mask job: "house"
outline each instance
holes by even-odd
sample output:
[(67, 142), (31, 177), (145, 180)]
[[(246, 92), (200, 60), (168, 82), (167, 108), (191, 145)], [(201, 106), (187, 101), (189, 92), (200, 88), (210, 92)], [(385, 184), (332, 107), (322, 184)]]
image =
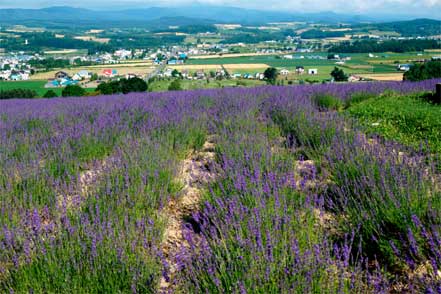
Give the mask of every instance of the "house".
[(103, 75), (108, 77), (112, 77), (117, 75), (117, 70), (113, 69), (104, 69), (102, 72)]
[(55, 73), (55, 78), (56, 80), (60, 80), (69, 78), (69, 76), (66, 72), (62, 71), (57, 71), (59, 72)]
[(85, 70), (81, 70), (81, 71), (75, 74), (72, 78), (72, 80), (78, 81), (91, 78), (91, 74), (87, 71)]
[(350, 75), (348, 78), (348, 82), (357, 82), (362, 80), (362, 78), (358, 76), (354, 75)]
[(337, 65), (344, 65), (345, 63), (345, 61), (338, 61), (334, 63)]
[(305, 70), (303, 66), (296, 66), (296, 70), (295, 70), (297, 74), (303, 74)]
[(183, 64), (184, 62), (184, 60), (180, 59), (171, 59), (167, 61), (167, 64), (170, 65), (174, 65)]
[(410, 65), (408, 64), (399, 64), (397, 67), (398, 70), (401, 71), (409, 71), (410, 69)]
[(163, 72), (163, 76), (166, 77), (172, 77), (173, 70), (172, 68), (168, 68)]
[(184, 78), (188, 78), (190, 75), (188, 70), (183, 70), (181, 73), (182, 77)]
[(256, 73), (255, 76), (256, 79), (260, 80), (264, 80), (265, 79), (265, 75), (262, 73)]
[(286, 69), (282, 69), (280, 72), (281, 75), (286, 76), (290, 73), (290, 71)]
[(125, 78), (128, 79), (136, 78), (137, 76), (137, 75), (133, 73), (130, 73), (126, 74)]
[(234, 73), (232, 76), (232, 78), (237, 79), (235, 78), (240, 78), (243, 76), (239, 73)]
[(311, 75), (317, 75), (318, 73), (318, 69), (308, 69), (308, 74)]
[(131, 57), (132, 53), (132, 51), (123, 49), (121, 50), (116, 50), (114, 53), (114, 55), (120, 59), (126, 59), (130, 57)]
[(203, 70), (200, 70), (196, 72), (196, 77), (199, 79), (203, 79), (205, 78), (205, 74)]
[(217, 77), (224, 77), (226, 75), (225, 70), (221, 69), (217, 69), (215, 75)]
[(18, 74), (18, 73), (14, 73), (10, 75), (9, 80), (14, 81), (20, 81), (21, 79), (21, 75)]
[(293, 59), (293, 55), (284, 55), (283, 58), (286, 59)]

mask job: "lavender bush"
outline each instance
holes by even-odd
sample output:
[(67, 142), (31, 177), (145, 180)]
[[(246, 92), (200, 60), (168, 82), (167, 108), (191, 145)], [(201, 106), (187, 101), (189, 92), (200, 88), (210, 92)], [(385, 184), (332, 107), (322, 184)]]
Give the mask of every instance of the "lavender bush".
[(430, 91), (439, 80), (430, 80), (417, 83), (368, 83), (364, 84), (245, 88), (78, 98), (0, 101), (0, 292), (25, 292), (156, 293), (163, 268), (163, 259), (160, 248), (165, 221), (160, 213), (171, 198), (177, 197), (180, 187), (174, 180), (177, 166), (190, 150), (200, 148), (209, 133), (219, 137), (216, 144), (219, 179), (208, 187), (200, 212), (190, 217), (200, 228), (197, 240), (192, 240), (194, 234), (186, 234), (191, 248), (183, 247), (179, 256), (180, 274), (175, 282), (182, 291), (193, 293), (337, 293), (386, 293), (392, 290), (437, 292), (440, 286), (439, 190), (434, 182), (436, 171), (426, 160), (425, 156), (396, 144), (378, 140), (373, 143), (361, 135), (356, 123), (334, 112), (319, 111), (310, 98), (320, 94), (332, 95), (345, 101), (358, 93), (378, 94), (388, 90), (404, 93)]

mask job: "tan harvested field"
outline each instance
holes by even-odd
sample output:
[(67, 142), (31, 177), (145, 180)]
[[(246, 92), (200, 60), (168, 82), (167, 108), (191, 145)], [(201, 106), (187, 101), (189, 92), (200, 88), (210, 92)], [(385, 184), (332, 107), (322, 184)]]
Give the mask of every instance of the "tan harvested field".
[(104, 30), (98, 29), (92, 29), (86, 32), (88, 34), (98, 34), (104, 32)]
[(263, 69), (270, 67), (269, 65), (261, 63), (258, 63), (254, 64), (230, 64), (224, 65), (225, 68), (234, 70), (236, 69), (240, 70), (241, 69), (258, 69), (265, 68)]
[[(171, 66), (169, 67), (175, 69), (180, 70), (214, 70), (222, 68), (222, 65), (218, 64), (209, 64), (205, 65), (179, 65)], [(228, 70), (236, 70), (255, 69), (264, 69), (270, 67), (266, 64), (227, 64), (223, 66)]]
[(339, 32), (352, 31), (352, 28), (341, 28), (337, 29), (330, 29), (326, 31), (333, 32)]
[(58, 50), (44, 51), (44, 54), (69, 54), (74, 53), (79, 51), (76, 49), (66, 49), (64, 50)]
[(101, 43), (108, 43), (110, 40), (110, 38), (99, 38), (92, 36), (77, 36), (73, 38), (75, 39), (85, 41), (91, 41)]
[(311, 30), (311, 28), (303, 28), (305, 29), (301, 29), (294, 31), (298, 34), (301, 34), (307, 31)]
[(336, 42), (347, 41), (351, 40), (351, 36), (349, 35), (345, 35), (344, 37), (340, 37), (328, 38), (323, 39), (329, 42)]
[(363, 74), (359, 75), (360, 77), (374, 80), (379, 81), (402, 81), (403, 79), (403, 73), (391, 73), (389, 74)]
[[(233, 53), (231, 54), (226, 54), (218, 55), (220, 54), (212, 55), (196, 55), (188, 57), (191, 59), (210, 59), (221, 58), (240, 57), (259, 56), (268, 56), (277, 55), (275, 54), (277, 53)], [(294, 52), (279, 52), (278, 54), (285, 54), (292, 53)]]
[(432, 53), (441, 53), (441, 49), (428, 49), (424, 50), (425, 52)]
[(223, 29), (233, 30), (239, 28), (240, 28), (243, 26), (239, 24), (215, 24), (216, 27)]

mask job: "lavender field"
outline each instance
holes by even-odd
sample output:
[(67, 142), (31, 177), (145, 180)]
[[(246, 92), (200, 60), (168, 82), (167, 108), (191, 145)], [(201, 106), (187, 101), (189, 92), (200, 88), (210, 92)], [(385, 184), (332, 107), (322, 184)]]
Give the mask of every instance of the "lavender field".
[(441, 133), (428, 143), (423, 140), (409, 144), (394, 133), (390, 137), (368, 132), (361, 120), (341, 109), (356, 102), (363, 97), (419, 95), (433, 90), (440, 79), (414, 83), (368, 83), (281, 87), (240, 88), (56, 99), (10, 100), (0, 101), (0, 293), (441, 293), (441, 159), (435, 145)]

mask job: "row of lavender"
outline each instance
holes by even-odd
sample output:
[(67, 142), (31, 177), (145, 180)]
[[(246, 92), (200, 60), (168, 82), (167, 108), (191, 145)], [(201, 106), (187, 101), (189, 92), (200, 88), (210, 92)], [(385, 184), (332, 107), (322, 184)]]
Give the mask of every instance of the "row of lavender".
[(152, 293), (156, 290), (161, 271), (160, 246), (164, 221), (160, 216), (160, 210), (170, 197), (174, 197), (179, 188), (173, 181), (175, 168), (181, 154), (192, 148), (205, 133), (205, 108), (192, 93), (179, 96), (146, 97), (142, 95), (101, 97), (84, 99), (7, 101), (1, 105), (0, 204), (0, 292), (33, 293), (125, 293), (133, 290), (142, 293)]
[[(172, 179), (175, 165), (184, 150), (196, 147), (206, 133), (218, 134), (222, 179), (212, 189), (203, 212), (198, 217), (205, 242), (182, 255), (183, 275), (180, 282), (190, 292), (323, 292), (330, 291), (362, 292), (388, 288), (390, 279), (378, 273), (384, 264), (397, 266), (395, 273), (404, 276), (399, 257), (378, 265), (370, 260), (376, 255), (365, 251), (369, 244), (364, 238), (379, 237), (384, 213), (406, 214), (398, 235), (389, 244), (378, 246), (379, 252), (387, 246), (418, 266), (422, 260), (432, 260), (431, 273), (439, 261), (425, 241), (436, 242), (436, 225), (437, 210), (431, 209), (436, 203), (424, 195), (432, 186), (425, 180), (429, 171), (419, 163), (393, 165), (399, 160), (380, 149), (373, 151), (347, 134), (339, 117), (324, 115), (315, 110), (309, 98), (314, 93), (327, 92), (347, 99), (352, 93), (365, 92), (379, 93), (389, 88), (403, 93), (433, 89), (436, 80), (417, 83), (389, 83), (231, 89), (66, 99), (0, 101), (0, 289), (5, 290), (47, 292), (85, 291), (90, 292), (155, 292), (161, 270), (161, 255), (158, 248), (161, 241), (163, 221), (159, 216), (164, 203), (179, 191)], [(302, 155), (311, 154), (324, 160), (299, 177), (295, 172), (298, 154), (292, 150), (272, 149), (281, 131), (301, 149)], [(375, 203), (382, 202), (391, 190), (400, 197), (388, 198), (398, 208), (378, 215), (373, 208), (362, 207), (361, 195), (378, 195)], [(88, 195), (82, 195), (79, 174), (96, 169), (101, 171)], [(322, 225), (317, 213), (346, 219), (347, 227), (336, 226), (329, 235), (327, 225)], [(353, 182), (345, 183), (346, 171), (364, 169), (364, 173), (353, 175)], [(374, 182), (359, 182), (372, 172), (378, 175)], [(280, 125), (282, 117), (288, 121), (288, 129)], [(415, 225), (408, 228), (409, 216)], [(393, 185), (396, 175), (402, 180)], [(336, 166), (341, 161), (349, 166)], [(370, 221), (369, 227), (359, 226)], [(383, 175), (389, 180), (381, 182)], [(342, 211), (342, 207), (355, 208)], [(375, 189), (367, 190), (374, 183)]]
[[(387, 293), (393, 292), (428, 293), (441, 293), (441, 193), (433, 160), (439, 160), (439, 155), (421, 154), (395, 143), (368, 138), (357, 129), (357, 124), (335, 113), (326, 113), (314, 106), (311, 98), (318, 93), (328, 93), (347, 100), (352, 94), (361, 92), (380, 93), (386, 90), (393, 90), (403, 93), (432, 90), (437, 80), (416, 84), (391, 83), (348, 86), (325, 86), (288, 88), (273, 88), (270, 97), (256, 93), (257, 100), (245, 97), (239, 105), (236, 98), (224, 99), (218, 107), (224, 109), (217, 130), (221, 139), (219, 143), (221, 180), (210, 188), (203, 210), (192, 217), (201, 225), (202, 242), (198, 245), (189, 234), (190, 250), (183, 248), (180, 259), (181, 273), (180, 281), (188, 292), (199, 293)], [(280, 133), (286, 138), (280, 149)]]

